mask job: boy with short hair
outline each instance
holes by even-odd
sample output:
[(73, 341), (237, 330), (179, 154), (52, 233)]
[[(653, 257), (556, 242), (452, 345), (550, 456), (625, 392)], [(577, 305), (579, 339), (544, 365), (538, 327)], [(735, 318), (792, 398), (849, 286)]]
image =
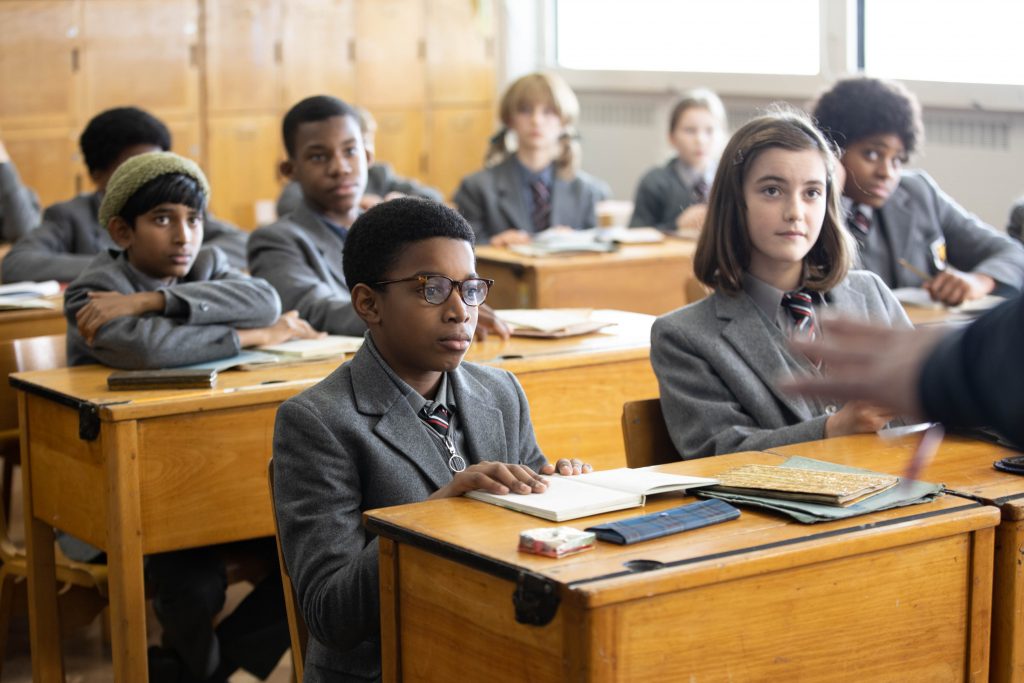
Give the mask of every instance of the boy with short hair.
[(100, 207), (99, 220), (106, 223), (117, 248), (100, 253), (68, 288), (65, 295), (65, 313), (68, 319), (68, 365), (99, 361), (120, 368), (160, 368), (208, 361), (235, 355), (244, 347), (281, 342), (291, 338), (319, 336), (292, 312), (280, 317), (280, 302), (273, 288), (265, 281), (249, 277), (231, 268), (217, 247), (202, 248), (203, 234), (202, 215), (208, 193), (206, 178), (193, 162), (168, 152), (154, 152), (129, 158), (116, 172)]
[[(461, 215), (439, 203), (402, 197), (371, 208), (355, 222), (346, 242), (344, 273), (352, 288), (353, 311), (369, 326), (363, 347), (324, 381), (283, 404), (278, 412), (274, 437), (275, 499), (281, 546), (311, 638), (306, 652), (305, 681), (370, 680), (380, 678), (378, 544), (362, 526), (361, 515), (364, 510), (434, 498), (458, 496), (469, 490), (524, 494), (545, 489), (536, 473), (554, 473), (536, 443), (526, 398), (515, 377), (506, 371), (462, 362), (477, 325), (477, 312), (492, 283), (476, 276), (473, 230)], [(556, 467), (565, 475), (590, 469), (579, 461), (560, 460)]]
[[(934, 300), (953, 305), (991, 293), (1014, 294), (1024, 286), (1024, 248), (962, 208), (923, 171), (903, 168), (924, 132), (918, 100), (900, 83), (873, 78), (855, 77), (839, 81), (815, 101), (813, 110), (819, 126), (843, 151), (842, 162), (846, 176), (843, 201), (851, 231), (860, 244), (860, 266), (877, 273), (890, 287), (925, 287)], [(923, 280), (914, 270), (931, 276)]]
[[(241, 347), (319, 335), (292, 312), (279, 317), (279, 299), (270, 284), (233, 270), (217, 247), (201, 248), (203, 233), (202, 215), (210, 189), (197, 164), (169, 152), (154, 152), (130, 157), (113, 173), (99, 209), (99, 219), (108, 226), (118, 248), (99, 254), (65, 294), (65, 312), (68, 319), (68, 360), (71, 365), (97, 361), (123, 368), (156, 368), (212, 360), (236, 354)], [(261, 678), (267, 676), (288, 646), (287, 630), (278, 571), (270, 571), (230, 616), (213, 629), (213, 620), (226, 601), (225, 555), (240, 549), (261, 559), (264, 567), (276, 567), (276, 549), (272, 539), (258, 539), (242, 543), (162, 553), (146, 557), (146, 578), (155, 592), (154, 607), (163, 627), (163, 647), (150, 650), (150, 681), (223, 681), (240, 665)], [(63, 536), (60, 543), (78, 560), (93, 561), (100, 551)]]
[[(356, 110), (341, 100), (328, 96), (312, 96), (294, 105), (284, 117), (282, 130), (287, 159), (279, 166), (283, 175), (297, 182), (302, 189), (303, 201), (297, 209), (272, 224), (256, 230), (249, 238), (248, 254), (251, 273), (270, 282), (278, 292), (285, 308), (293, 308), (315, 328), (333, 334), (360, 335), (367, 327), (353, 309), (349, 288), (342, 270), (342, 256), (349, 228), (361, 212), (360, 203), (367, 181), (367, 166), (373, 162), (373, 153), (365, 147)], [(486, 308), (486, 326), (506, 338), (509, 330)]]
[[(437, 190), (422, 184), (413, 179), (399, 176), (387, 162), (375, 161), (368, 166), (366, 189), (360, 201), (360, 207), (365, 210), (385, 200), (405, 196), (413, 196), (443, 202), (443, 195)], [(283, 188), (277, 202), (276, 209), (278, 216), (283, 216), (299, 208), (302, 201), (302, 189), (295, 181), (290, 181)], [(359, 106), (352, 106), (358, 115), (365, 148), (375, 156), (375, 136), (378, 126), (374, 116), (366, 109)]]
[[(79, 139), (82, 155), (96, 190), (47, 207), (43, 214), (41, 224), (23, 227), (28, 234), (14, 245), (3, 261), (0, 276), (5, 282), (54, 280), (70, 282), (80, 275), (96, 254), (115, 246), (105, 225), (96, 219), (109, 178), (126, 159), (142, 153), (169, 150), (171, 146), (171, 133), (161, 121), (143, 110), (133, 107), (122, 107), (104, 111), (90, 120)], [(234, 267), (245, 268), (245, 245), (247, 234), (235, 227), (204, 214), (206, 244), (220, 247)]]

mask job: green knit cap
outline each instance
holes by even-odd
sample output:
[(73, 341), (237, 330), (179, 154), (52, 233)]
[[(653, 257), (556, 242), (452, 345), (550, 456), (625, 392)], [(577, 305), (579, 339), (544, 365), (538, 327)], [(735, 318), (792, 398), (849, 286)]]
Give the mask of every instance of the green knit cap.
[(210, 193), (208, 181), (199, 166), (194, 162), (171, 152), (152, 152), (131, 157), (118, 167), (109, 180), (99, 210), (99, 220), (102, 227), (107, 228), (111, 218), (118, 215), (130, 198), (147, 183), (161, 176), (171, 174), (180, 174), (191, 177), (197, 181), (208, 201)]

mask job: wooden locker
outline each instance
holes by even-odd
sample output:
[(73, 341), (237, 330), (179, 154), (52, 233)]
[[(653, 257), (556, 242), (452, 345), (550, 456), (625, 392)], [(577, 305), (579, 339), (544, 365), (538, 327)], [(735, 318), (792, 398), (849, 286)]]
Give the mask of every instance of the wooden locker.
[(482, 169), (489, 139), (495, 130), (495, 113), (490, 106), (469, 108), (434, 108), (431, 113), (428, 159), (428, 171), (424, 180), (444, 193), (446, 198), (451, 198), (463, 177)]
[(494, 22), (492, 2), (468, 0), (430, 0), (426, 16), (426, 77), (428, 97), (432, 105), (486, 105), (495, 98)]
[(336, 96), (346, 101), (352, 101), (355, 94), (355, 71), (352, 59), (354, 33), (353, 29), (354, 13), (352, 0), (292, 0), (284, 6), (282, 65), (284, 94), (281, 109), (286, 110), (305, 97), (324, 94)]
[(206, 169), (211, 186), (211, 207), (216, 216), (247, 230), (255, 228), (255, 203), (260, 200), (277, 198), (280, 186), (277, 177), (277, 165), (284, 155), (280, 131), (280, 120), (278, 115), (211, 117), (208, 123), (208, 161)]
[(49, 129), (11, 129), (2, 131), (4, 142), (24, 184), (36, 191), (44, 208), (50, 204), (72, 198), (77, 193), (94, 189), (78, 152), (77, 135), (71, 133), (68, 128), (60, 127)]
[(372, 109), (386, 107), (422, 107), (425, 101), (426, 92), (423, 74), (424, 32), (424, 12), (422, 0), (356, 0), (356, 44), (355, 55), (356, 91), (359, 104)]
[(281, 3), (276, 0), (249, 0), (242, 2), (231, 0), (205, 0), (205, 57), (207, 102), (209, 111), (215, 113), (251, 111), (261, 112), (276, 111), (282, 107), (281, 62), (282, 50), (280, 28), (282, 17)]
[(424, 172), (422, 164), (424, 150), (425, 119), (422, 109), (402, 109), (396, 110), (373, 108), (371, 112), (377, 121), (378, 125), (375, 141), (376, 158), (391, 165), (398, 175), (421, 179)]
[(189, 117), (198, 122), (199, 111), (198, 26), (198, 8), (195, 0), (88, 0), (83, 3), (82, 35), (84, 46), (82, 54), (83, 122), (102, 110), (119, 106), (139, 106), (161, 119)]

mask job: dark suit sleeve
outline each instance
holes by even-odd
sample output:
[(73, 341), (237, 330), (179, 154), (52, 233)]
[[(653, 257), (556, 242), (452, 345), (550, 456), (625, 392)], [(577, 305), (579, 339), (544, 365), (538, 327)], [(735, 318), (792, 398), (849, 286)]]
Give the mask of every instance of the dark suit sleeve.
[(1024, 197), (1017, 200), (1011, 209), (1007, 229), (1007, 233), (1018, 240), (1024, 242)]
[(61, 282), (70, 282), (79, 276), (94, 258), (94, 254), (72, 254), (73, 228), (69, 217), (55, 207), (49, 207), (44, 212), (41, 224), (17, 242), (3, 260), (0, 276), (6, 282), (57, 280)]
[(453, 198), (459, 212), (471, 225), (476, 235), (476, 244), (487, 244), (496, 233), (501, 232), (506, 228), (495, 229), (488, 219), (486, 190), (483, 186), (481, 179), (474, 176), (470, 176), (462, 181)]
[(1020, 447), (1024, 447), (1024, 340), (1024, 295), (1003, 304), (968, 327), (943, 339), (924, 364), (919, 386), (921, 402), (928, 417), (954, 426), (992, 426)]
[(0, 163), (0, 239), (12, 243), (27, 234), (40, 223), (40, 203), (34, 192), (22, 184), (13, 163)]
[(378, 194), (383, 198), (390, 193), (395, 192), (405, 195), (418, 197), (438, 202), (443, 202), (443, 195), (438, 190), (424, 185), (412, 179), (396, 175), (389, 164), (375, 164), (373, 168), (379, 167), (383, 170), (378, 172), (380, 185)]
[(664, 206), (669, 193), (660, 181), (660, 169), (653, 169), (644, 176), (638, 185), (634, 200), (634, 212), (629, 222), (630, 227), (655, 227), (663, 231), (674, 231), (676, 227), (674, 219), (670, 221), (661, 221), (665, 213)]
[(353, 310), (350, 297), (335, 290), (325, 282), (311, 265), (302, 245), (289, 232), (272, 227), (259, 229), (251, 235), (248, 246), (250, 270), (254, 275), (265, 279), (277, 290), (284, 310), (297, 310), (300, 316), (318, 330), (341, 335), (362, 335), (366, 326)]
[(822, 439), (828, 415), (822, 415), (806, 421), (775, 429), (760, 428), (752, 416), (744, 411), (739, 402), (712, 366), (693, 346), (680, 328), (659, 319), (652, 329), (651, 360), (660, 390), (661, 407), (672, 441), (684, 460), (746, 450), (762, 450), (769, 447)]
[(277, 414), (273, 445), (275, 480), (274, 497), (279, 530), (285, 562), (294, 584), (301, 612), (313, 638), (340, 651), (349, 650), (364, 641), (379, 639), (378, 543), (363, 530), (361, 518), (362, 489), (370, 482), (362, 482), (354, 452), (325, 422), (316, 407), (293, 401), (283, 403)]
[(1024, 286), (1024, 246), (1001, 234), (959, 205), (948, 195), (942, 191), (928, 175), (922, 173), (918, 176), (924, 181), (930, 200), (934, 205), (946, 243), (948, 263), (962, 271), (983, 274), (991, 277), (998, 283), (1017, 292)]
[(235, 226), (217, 219), (207, 212), (204, 224), (204, 245), (216, 246), (227, 256), (230, 263), (234, 268), (244, 270), (248, 267), (246, 251), (247, 242), (249, 234)]

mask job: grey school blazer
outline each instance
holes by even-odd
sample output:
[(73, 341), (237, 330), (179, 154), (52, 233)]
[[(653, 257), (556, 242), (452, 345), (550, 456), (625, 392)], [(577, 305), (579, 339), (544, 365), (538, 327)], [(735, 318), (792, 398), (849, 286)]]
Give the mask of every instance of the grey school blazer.
[[(98, 212), (102, 197), (101, 193), (95, 193), (81, 194), (70, 200), (54, 204), (45, 209), (41, 224), (18, 241), (3, 259), (0, 277), (6, 282), (57, 280), (63, 282), (70, 282), (80, 275), (91, 262), (96, 254), (116, 246), (105, 226), (100, 226)], [(206, 215), (204, 221), (204, 245), (220, 247), (234, 268), (245, 268), (245, 245), (248, 234), (235, 227)]]
[[(514, 155), (498, 164), (475, 173), (463, 179), (453, 199), (459, 211), (474, 228), (478, 244), (487, 244), (493, 236), (513, 227), (529, 233), (535, 232), (523, 195), (521, 173)], [(605, 183), (583, 172), (578, 172), (574, 179), (566, 180), (554, 177), (551, 195), (551, 225), (565, 225), (578, 230), (596, 227), (596, 203), (606, 198), (610, 193)]]
[[(453, 479), (444, 459), (407, 400), (365, 346), (355, 356), (314, 387), (283, 403), (277, 414), (273, 446), (276, 514), (282, 549), (310, 635), (305, 664), (305, 683), (376, 680), (381, 676), (379, 619), (378, 542), (362, 527), (361, 515), (364, 510), (421, 501)], [(524, 464), (536, 470), (546, 463), (535, 439), (525, 395), (514, 376), (507, 371), (465, 363), (449, 375), (471, 463), (489, 460)]]
[[(783, 393), (776, 382), (799, 373), (818, 372), (805, 357), (795, 357), (787, 347), (787, 338), (744, 291), (731, 296), (717, 292), (707, 298), (658, 318), (652, 327), (651, 360), (659, 384), (662, 411), (673, 442), (684, 459), (764, 448), (824, 438), (824, 426), (830, 412), (824, 403)], [(854, 271), (825, 297), (830, 314), (863, 319), (898, 327), (910, 327), (910, 322), (897, 300), (877, 275), (864, 271)], [(826, 322), (822, 333), (828, 334)]]
[[(280, 302), (273, 288), (265, 281), (247, 276), (229, 265), (224, 254), (217, 247), (202, 247), (186, 277), (168, 286), (134, 268), (123, 252), (112, 249), (99, 254), (65, 292), (64, 309), (68, 324), (67, 339), (67, 359), (69, 365), (97, 362), (123, 369), (165, 368), (225, 358), (236, 355), (241, 349), (235, 328), (256, 328), (272, 325), (280, 315)], [(166, 304), (163, 312), (117, 318), (104, 324), (96, 335), (92, 346), (88, 346), (76, 327), (76, 314), (88, 301), (89, 291), (109, 291), (127, 294), (160, 290), (165, 294)]]
[(637, 188), (634, 201), (634, 211), (629, 223), (630, 227), (655, 227), (663, 231), (675, 231), (677, 218), (683, 210), (697, 202), (692, 189), (684, 184), (675, 167), (678, 160), (674, 158), (665, 165), (653, 168), (644, 175)]
[(922, 280), (907, 269), (896, 265), (900, 256), (925, 273), (935, 274), (937, 270), (932, 254), (932, 244), (945, 241), (948, 264), (962, 271), (972, 271), (991, 276), (1000, 286), (999, 291), (1003, 294), (1017, 293), (1024, 285), (1024, 246), (989, 226), (962, 207), (940, 189), (931, 177), (922, 171), (905, 171), (891, 197), (879, 211), (893, 243), (892, 250), (860, 251), (861, 267), (881, 273), (889, 266), (896, 274), (896, 282), (886, 282), (891, 287), (919, 287)]
[(252, 274), (265, 279), (272, 284), (280, 296), (284, 310), (295, 310), (317, 330), (344, 335), (361, 335), (365, 330), (365, 325), (354, 312), (342, 269), (343, 242), (313, 211), (304, 200), (299, 208), (270, 225), (260, 228), (251, 234), (248, 245), (249, 268)]

